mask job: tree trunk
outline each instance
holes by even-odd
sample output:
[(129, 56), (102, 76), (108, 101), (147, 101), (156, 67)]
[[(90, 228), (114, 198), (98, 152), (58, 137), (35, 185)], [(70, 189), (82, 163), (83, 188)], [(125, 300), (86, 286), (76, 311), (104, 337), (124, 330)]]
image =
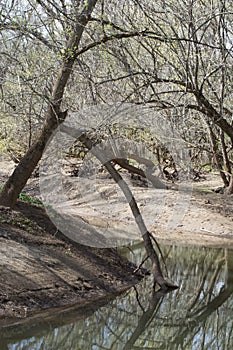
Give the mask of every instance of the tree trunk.
[(80, 135), (80, 131), (74, 129), (66, 125), (62, 125), (60, 130), (78, 139), (84, 144), (86, 148), (90, 150), (95, 157), (103, 164), (114, 180), (118, 185), (121, 189), (130, 207), (134, 217), (136, 223), (142, 236), (144, 243), (145, 248), (148, 255), (152, 263), (152, 271), (154, 279), (154, 288), (156, 283), (164, 290), (174, 289), (178, 287), (177, 286), (166, 280), (163, 276), (159, 261), (158, 256), (155, 250), (154, 250), (150, 235), (147, 229), (139, 209), (136, 201), (130, 189), (127, 184), (121, 176), (114, 167), (110, 160), (105, 155), (104, 151), (96, 146), (94, 148), (92, 141), (84, 134)]
[(232, 173), (231, 169), (231, 165), (229, 159), (227, 151), (227, 149), (225, 141), (224, 133), (221, 129), (220, 134), (220, 136), (222, 151), (224, 163), (226, 171), (228, 175), (227, 176), (228, 181), (230, 181), (230, 176), (231, 176), (230, 174)]
[(47, 119), (42, 130), (40, 135), (25, 155), (20, 161), (13, 173), (8, 179), (0, 193), (0, 204), (4, 206), (10, 207), (14, 206), (20, 193), (26, 184), (28, 180), (42, 156), (46, 145), (54, 130), (64, 119), (65, 115), (60, 118), (54, 115), (53, 111), (49, 110), (48, 113)]
[(42, 155), (47, 143), (53, 132), (59, 124), (65, 120), (67, 112), (61, 112), (61, 106), (66, 85), (72, 72), (73, 66), (78, 54), (78, 48), (84, 30), (90, 18), (90, 16), (98, 0), (88, 0), (85, 4), (82, 12), (77, 16), (75, 29), (68, 40), (62, 64), (53, 87), (50, 104), (47, 110), (44, 126), (39, 136), (21, 160), (5, 184), (0, 194), (0, 205), (11, 207), (14, 206), (20, 193), (26, 184), (28, 180), (42, 156)]
[(225, 192), (225, 194), (229, 195), (233, 194), (233, 174), (231, 174), (229, 185), (226, 189)]
[[(161, 189), (167, 189), (167, 186), (156, 176), (152, 175), (149, 171), (147, 172), (145, 172), (141, 169), (129, 164), (125, 158), (116, 158), (111, 160), (115, 163), (119, 165), (121, 167), (129, 171), (130, 173), (139, 175), (144, 178), (148, 179), (152, 184), (154, 188)], [(133, 159), (138, 160), (136, 159), (132, 156)]]
[(222, 161), (220, 158), (217, 142), (216, 137), (210, 124), (207, 122), (208, 129), (209, 131), (210, 141), (212, 149), (216, 163), (218, 169), (221, 177), (223, 181), (225, 187), (229, 186), (229, 182), (225, 174), (224, 170), (222, 166)]
[(200, 107), (202, 111), (209, 119), (213, 121), (215, 125), (219, 126), (221, 130), (223, 130), (230, 138), (233, 145), (233, 127), (227, 120), (223, 118), (223, 116), (219, 113), (217, 111), (212, 105), (205, 97), (201, 91), (197, 90), (198, 91), (193, 91), (193, 92)]

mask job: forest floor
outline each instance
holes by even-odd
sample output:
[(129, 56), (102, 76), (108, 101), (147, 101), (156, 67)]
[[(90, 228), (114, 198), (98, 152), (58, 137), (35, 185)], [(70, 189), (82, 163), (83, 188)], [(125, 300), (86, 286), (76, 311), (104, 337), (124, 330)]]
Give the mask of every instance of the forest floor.
[[(0, 312), (0, 326), (3, 327), (11, 323), (40, 311), (53, 307), (63, 307), (76, 304), (82, 305), (97, 300), (105, 300), (109, 297), (125, 290), (139, 281), (142, 277), (142, 273), (133, 274), (135, 267), (125, 259), (119, 256), (114, 249), (93, 248), (74, 243), (62, 235), (51, 222), (42, 206), (34, 205), (19, 201), (15, 209), (0, 208)], [(172, 188), (168, 190), (157, 190), (140, 187), (140, 183), (134, 184), (134, 194), (142, 211), (151, 232), (158, 241), (166, 244), (185, 245), (191, 244), (205, 246), (233, 248), (233, 196), (228, 196), (212, 191), (222, 185), (218, 175), (209, 173), (199, 182), (194, 181), (184, 197), (178, 184), (172, 184)], [(96, 214), (88, 203), (88, 196), (74, 195), (74, 179), (70, 178), (71, 183), (66, 183), (67, 193), (72, 206), (80, 204), (79, 211), (80, 216), (85, 222), (98, 228), (114, 225), (119, 226), (124, 232), (124, 227), (128, 225), (128, 231), (132, 229), (131, 239), (138, 239), (133, 220), (129, 219), (130, 214), (109, 177), (102, 175), (95, 185), (98, 190), (98, 196), (94, 199), (98, 207), (108, 208), (107, 213), (101, 210)], [(31, 178), (24, 190), (27, 195), (40, 198), (38, 178)], [(12, 169), (12, 163), (1, 161), (0, 166), (0, 185), (3, 184)], [(117, 208), (117, 213), (112, 214)]]

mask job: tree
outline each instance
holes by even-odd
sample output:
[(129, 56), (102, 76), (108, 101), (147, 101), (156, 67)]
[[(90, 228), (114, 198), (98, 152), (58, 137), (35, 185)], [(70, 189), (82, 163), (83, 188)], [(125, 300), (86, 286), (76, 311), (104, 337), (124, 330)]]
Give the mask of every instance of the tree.
[[(228, 158), (231, 151), (227, 145), (233, 145), (233, 127), (231, 123), (231, 108), (230, 104), (232, 77), (230, 73), (232, 66), (232, 44), (231, 40), (232, 26), (230, 4), (228, 0), (202, 2), (198, 4), (194, 1), (162, 1), (152, 2), (135, 0), (130, 2), (126, 0), (121, 2), (87, 1), (64, 2), (63, 0), (52, 3), (46, 0), (32, 0), (23, 4), (19, 1), (6, 4), (1, 14), (1, 30), (6, 43), (10, 35), (17, 33), (21, 40), (18, 45), (13, 46), (17, 59), (18, 46), (22, 50), (26, 42), (29, 56), (31, 44), (35, 51), (34, 42), (41, 45), (53, 56), (52, 72), (47, 89), (46, 82), (43, 90), (41, 81), (35, 92), (35, 82), (36, 72), (28, 76), (21, 57), (18, 61), (23, 71), (25, 87), (30, 89), (43, 104), (41, 127), (37, 135), (29, 134), (28, 150), (19, 163), (12, 175), (5, 184), (0, 194), (0, 204), (12, 207), (40, 159), (48, 141), (56, 127), (63, 123), (67, 114), (67, 109), (74, 109), (81, 105), (80, 100), (84, 95), (88, 103), (129, 101), (138, 104), (147, 104), (161, 113), (165, 120), (171, 121), (175, 127), (179, 125), (189, 130), (189, 116), (203, 117), (207, 122), (211, 121), (221, 132), (221, 145), (225, 167), (223, 171), (227, 171), (228, 193), (232, 192), (233, 182), (232, 165)], [(11, 99), (5, 98), (5, 104), (14, 109)], [(2, 84), (3, 97), (6, 95), (6, 85)], [(4, 55), (12, 62), (14, 56)], [(109, 167), (109, 171), (115, 176), (114, 169)], [(190, 131), (191, 139), (196, 134)], [(31, 125), (30, 112), (28, 121)], [(28, 102), (29, 107), (35, 104)], [(85, 136), (81, 142), (86, 142)], [(181, 120), (185, 120), (182, 126)], [(218, 83), (220, 88), (216, 89)]]
[[(34, 10), (37, 3), (42, 7), (49, 20), (50, 16), (54, 25), (60, 19), (60, 24), (64, 31), (65, 43), (65, 47), (60, 49), (62, 57), (57, 76), (53, 83), (47, 109), (45, 113), (45, 119), (41, 131), (24, 156), (20, 160), (18, 165), (5, 184), (0, 194), (0, 204), (6, 206), (13, 207), (21, 191), (41, 158), (46, 145), (52, 134), (58, 126), (64, 122), (68, 112), (62, 110), (62, 106), (64, 99), (65, 91), (75, 63), (80, 54), (95, 46), (99, 45), (116, 38), (126, 37), (131, 37), (139, 35), (138, 31), (134, 32), (106, 35), (100, 40), (97, 40), (93, 43), (85, 46), (80, 51), (80, 43), (83, 38), (84, 31), (89, 23), (97, 1), (92, 0), (85, 2), (81, 1), (70, 4), (71, 8), (68, 14), (67, 7), (63, 1), (61, 8), (57, 4), (51, 5), (51, 2), (41, 1), (35, 1), (29, 11)], [(164, 289), (171, 288), (175, 288), (172, 284), (166, 281), (163, 277), (159, 262), (158, 257), (153, 247), (149, 233), (146, 228), (142, 219), (135, 200), (131, 208), (136, 218), (141, 217), (139, 227), (143, 233), (143, 237), (149, 256), (153, 263), (153, 269), (155, 281)], [(46, 45), (51, 46), (49, 41), (36, 29), (32, 26), (30, 21), (22, 22), (15, 20), (9, 22), (9, 18), (3, 15), (3, 19), (2, 28), (22, 32), (28, 36), (32, 36)], [(115, 180), (120, 184), (121, 177), (110, 163), (105, 165)], [(84, 136), (79, 138), (85, 145), (88, 144), (88, 139)], [(126, 196), (129, 190), (126, 185), (121, 188)], [(56, 48), (59, 47), (59, 43), (55, 41), (56, 45), (51, 45)], [(70, 19), (64, 22), (61, 18)], [(43, 18), (43, 12), (39, 15)], [(50, 36), (50, 30), (46, 27)], [(116, 27), (117, 31), (120, 28)]]
[[(53, 106), (56, 93), (54, 76), (59, 66), (68, 66), (68, 60), (74, 69), (69, 71), (62, 96), (63, 108), (76, 109), (82, 105), (83, 98), (89, 103), (125, 101), (147, 104), (156, 109), (181, 130), (181, 134), (190, 134), (190, 138), (195, 139), (196, 134), (192, 132), (195, 127), (195, 120), (190, 130), (190, 120), (204, 118), (217, 126), (222, 132), (222, 138), (226, 145), (225, 150), (221, 147), (225, 164), (223, 172), (227, 173), (228, 185), (230, 184), (232, 163), (228, 160), (232, 153), (233, 128), (231, 121), (232, 112), (230, 107), (232, 75), (230, 74), (232, 67), (231, 19), (230, 2), (226, 0), (205, 2), (198, 5), (194, 1), (186, 2), (182, 0), (175, 4), (171, 0), (165, 5), (163, 1), (155, 3), (140, 2), (135, 0), (129, 5), (128, 1), (123, 1), (118, 7), (114, 1), (108, 3), (102, 2), (95, 13), (89, 17), (87, 30), (80, 34), (81, 45), (76, 46), (72, 40), (77, 30), (75, 26), (77, 16), (81, 16), (81, 7), (84, 3), (80, 2), (75, 5), (55, 3), (53, 7), (49, 2), (38, 1), (27, 4), (27, 16), (20, 9), (19, 3), (14, 12), (12, 6), (7, 7), (2, 14), (2, 32), (20, 33), (20, 37), (30, 41), (29, 50), (31, 46), (41, 44), (54, 60), (51, 71), (50, 82), (44, 82), (46, 86), (51, 84), (52, 95), (37, 89), (35, 95), (43, 104), (44, 108), (40, 113), (40, 127), (45, 115), (53, 113), (58, 116), (61, 111), (55, 111), (54, 107), (46, 111), (46, 104)], [(6, 188), (1, 200), (10, 203), (7, 197), (14, 191), (14, 203), (21, 186), (25, 185), (25, 179), (17, 189)], [(25, 112), (29, 128), (28, 145), (32, 145), (32, 140), (37, 135), (30, 135), (33, 129), (31, 113)], [(35, 78), (32, 85), (25, 77), (25, 86), (35, 89)], [(58, 125), (63, 119), (58, 117), (54, 125)], [(39, 159), (39, 154), (35, 158), (32, 168)], [(28, 109), (35, 104), (33, 100)], [(39, 29), (43, 24), (43, 32)], [(75, 46), (75, 50), (68, 46)], [(231, 185), (227, 191), (231, 192)], [(57, 62), (54, 57), (58, 57)]]
[[(28, 179), (31, 175), (42, 155), (47, 142), (58, 125), (64, 121), (67, 113), (61, 110), (64, 93), (68, 80), (71, 74), (74, 63), (77, 57), (79, 46), (84, 30), (88, 23), (97, 1), (91, 0), (87, 2), (78, 2), (73, 4), (70, 14), (67, 14), (67, 8), (65, 8), (65, 14), (62, 9), (56, 6), (52, 7), (45, 2), (38, 1), (39, 3), (48, 15), (52, 16), (53, 20), (57, 20), (57, 13), (62, 14), (66, 17), (72, 15), (71, 21), (69, 21), (70, 27), (63, 51), (63, 55), (60, 67), (55, 80), (54, 81), (48, 107), (46, 111), (43, 127), (39, 135), (36, 140), (31, 146), (20, 162), (12, 175), (5, 184), (0, 194), (0, 204), (7, 206), (13, 206), (18, 198), (19, 194), (25, 185)], [(2, 26), (13, 28), (22, 31), (23, 29), (21, 25), (17, 23), (15, 25), (3, 22)], [(26, 34), (30, 35), (30, 23), (27, 23), (29, 29), (25, 28)], [(41, 38), (40, 33), (36, 32), (33, 34)], [(65, 29), (67, 30), (68, 23)]]
[[(230, 103), (232, 96), (232, 67), (233, 63), (232, 50), (232, 21), (231, 2), (226, 0), (202, 2), (198, 4), (194, 1), (180, 1), (176, 3), (169, 1), (165, 3), (161, 1), (154, 3), (134, 1), (131, 11), (128, 16), (129, 22), (136, 28), (147, 28), (143, 35), (126, 41), (122, 40), (107, 45), (105, 50), (103, 49), (97, 54), (104, 56), (110, 64), (105, 69), (105, 76), (103, 67), (99, 68), (93, 61), (89, 62), (86, 56), (85, 64), (89, 71), (89, 78), (96, 93), (95, 99), (106, 101), (109, 95), (122, 100), (134, 103), (150, 104), (151, 108), (156, 109), (181, 130), (181, 134), (186, 133), (195, 143), (196, 132), (202, 123), (207, 137), (208, 135), (205, 124), (210, 122), (217, 128), (225, 141), (226, 147), (220, 142), (219, 150), (225, 160), (223, 170), (229, 179), (228, 186), (232, 175), (232, 164), (229, 160), (232, 154), (233, 129), (232, 122), (232, 111)], [(115, 19), (107, 12), (110, 24)], [(230, 194), (231, 185), (227, 190)], [(189, 124), (193, 121), (191, 130)], [(195, 129), (195, 123), (199, 121)]]

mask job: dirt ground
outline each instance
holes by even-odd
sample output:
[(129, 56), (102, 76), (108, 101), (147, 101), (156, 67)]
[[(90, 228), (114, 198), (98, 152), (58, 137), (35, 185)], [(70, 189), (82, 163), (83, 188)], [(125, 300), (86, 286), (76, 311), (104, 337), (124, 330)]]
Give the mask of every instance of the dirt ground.
[[(135, 267), (126, 260), (119, 256), (114, 249), (102, 249), (92, 248), (71, 242), (61, 234), (51, 222), (42, 207), (29, 205), (20, 201), (14, 211), (4, 208), (0, 208), (0, 262), (0, 326), (4, 327), (17, 318), (21, 319), (31, 315), (39, 310), (43, 310), (53, 307), (62, 307), (106, 298), (122, 291), (136, 283), (142, 278), (142, 274), (133, 274)], [(193, 183), (193, 190), (188, 195), (188, 199), (180, 198), (182, 191), (177, 191), (177, 185), (165, 192), (148, 190), (136, 185), (134, 193), (145, 216), (151, 231), (158, 241), (167, 244), (186, 245), (190, 244), (217, 247), (233, 247), (233, 196), (226, 197), (222, 194), (212, 191), (222, 185), (219, 177), (215, 174), (207, 174), (201, 181)], [(95, 203), (112, 209), (108, 212), (93, 216), (88, 203), (82, 203), (79, 208), (79, 214), (90, 224), (100, 229), (106, 225), (128, 225), (128, 231), (132, 228), (132, 237), (134, 237), (134, 227), (129, 218), (129, 212), (125, 207), (125, 203), (119, 200), (119, 193), (107, 177), (99, 180), (98, 195)], [(28, 195), (40, 197), (38, 178), (32, 178), (24, 190)], [(0, 185), (4, 182), (12, 169), (12, 164), (7, 162), (0, 162)], [(75, 195), (69, 200), (77, 205), (82, 197)], [(98, 202), (99, 198), (103, 199), (103, 194), (108, 193), (107, 202)], [(109, 214), (117, 211), (117, 221)], [(160, 206), (161, 199), (164, 205)]]
[[(115, 249), (100, 249), (88, 247), (71, 241), (59, 232), (51, 222), (42, 206), (28, 204), (20, 200), (14, 210), (0, 207), (0, 316), (0, 328), (5, 328), (19, 320), (51, 308), (55, 308), (53, 313), (62, 308), (76, 305), (83, 306), (90, 303), (102, 303), (117, 294), (124, 291), (138, 282), (143, 276), (142, 272), (134, 273), (135, 266), (119, 255)], [(11, 162), (0, 162), (0, 185), (4, 183), (14, 166)], [(38, 179), (31, 178), (25, 190), (28, 195), (39, 196)]]
[(54, 307), (68, 306), (78, 303), (82, 304), (87, 302), (105, 298), (123, 291), (139, 281), (142, 275), (133, 273), (135, 266), (131, 265), (127, 260), (119, 256), (114, 249), (96, 249), (72, 243), (58, 232), (48, 218), (43, 208), (38, 207), (19, 202), (14, 211), (0, 206), (0, 270), (0, 326), (10, 322), (5, 318), (23, 318), (31, 315), (36, 311)]

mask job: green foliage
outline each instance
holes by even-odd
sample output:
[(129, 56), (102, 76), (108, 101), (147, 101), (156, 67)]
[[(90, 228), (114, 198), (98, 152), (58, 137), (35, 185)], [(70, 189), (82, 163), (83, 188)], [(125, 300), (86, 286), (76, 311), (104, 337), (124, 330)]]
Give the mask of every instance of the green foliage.
[[(43, 206), (43, 205), (42, 201), (38, 198), (31, 196), (28, 195), (24, 193), (20, 193), (19, 198), (21, 200), (26, 203), (36, 205)], [(0, 185), (0, 191), (2, 190), (3, 186)]]
[(20, 212), (12, 210), (1, 210), (0, 213), (0, 223), (10, 225), (21, 229), (32, 234), (38, 233), (39, 232), (43, 232), (43, 229), (35, 222), (28, 218), (23, 214)]
[(14, 217), (10, 216), (2, 215), (0, 215), (0, 221), (2, 224), (6, 224), (4, 223), (11, 225), (16, 226), (20, 228), (25, 228), (31, 224), (31, 220), (25, 217), (22, 217), (18, 215)]
[(35, 197), (30, 196), (24, 193), (22, 193), (19, 195), (19, 199), (27, 203), (31, 204), (35, 204), (40, 206), (44, 205), (43, 204), (40, 199), (39, 199)]

